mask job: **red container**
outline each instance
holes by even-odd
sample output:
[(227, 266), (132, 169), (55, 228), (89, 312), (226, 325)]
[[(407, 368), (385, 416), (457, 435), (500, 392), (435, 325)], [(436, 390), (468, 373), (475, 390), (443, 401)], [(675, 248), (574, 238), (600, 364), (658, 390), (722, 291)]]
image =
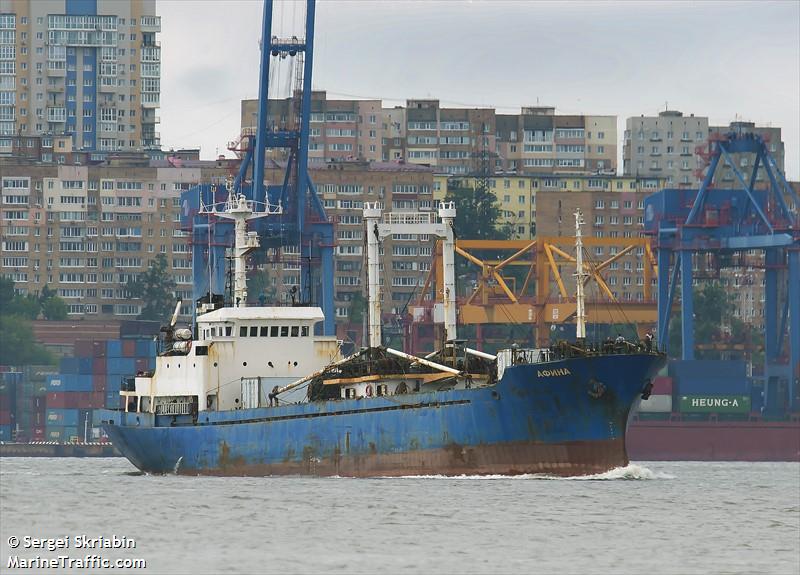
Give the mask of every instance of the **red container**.
[(0, 425), (10, 425), (12, 424), (10, 411), (9, 411), (4, 410), (0, 411)]
[(93, 359), (92, 369), (92, 373), (94, 376), (101, 375), (105, 375), (107, 372), (107, 363), (105, 358), (97, 358), (97, 357)]
[(131, 358), (136, 356), (136, 345), (134, 340), (122, 340), (122, 351), (123, 357)]
[(102, 375), (93, 375), (93, 390), (96, 392), (105, 392), (107, 384), (107, 378), (104, 374)]
[(83, 394), (80, 392), (64, 392), (63, 394), (65, 397), (64, 401), (65, 405), (65, 408), (72, 409), (77, 408), (79, 403), (80, 397)]
[(46, 394), (46, 408), (57, 408), (62, 409), (67, 407), (66, 403), (68, 394), (64, 392), (52, 392)]
[(673, 381), (671, 377), (661, 376), (655, 376), (652, 381), (653, 385), (652, 394), (655, 395), (671, 395), (673, 388)]
[(73, 357), (84, 358), (92, 357), (94, 352), (93, 347), (93, 341), (86, 339), (80, 339), (75, 341), (74, 350)]
[(92, 356), (95, 358), (106, 358), (106, 341), (92, 341)]

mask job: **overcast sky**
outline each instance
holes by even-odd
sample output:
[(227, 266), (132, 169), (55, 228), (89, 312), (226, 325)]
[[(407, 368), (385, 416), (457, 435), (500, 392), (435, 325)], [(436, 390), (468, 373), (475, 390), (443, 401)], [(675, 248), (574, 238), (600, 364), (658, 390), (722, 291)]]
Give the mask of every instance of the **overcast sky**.
[[(406, 98), (435, 97), (445, 106), (496, 107), (500, 113), (518, 113), (521, 105), (554, 105), (558, 113), (617, 114), (620, 142), (627, 116), (654, 115), (666, 107), (709, 117), (711, 125), (725, 125), (736, 119), (781, 127), (786, 147), (786, 169), (789, 179), (800, 180), (800, 1), (752, 2), (561, 2), (320, 0), (317, 4), (313, 88), (326, 90), (331, 98), (382, 98), (385, 106), (403, 104)], [(262, 1), (157, 0), (157, 11), (162, 17), (161, 139), (164, 147), (200, 147), (203, 159), (227, 153), (226, 144), (240, 132), (240, 99), (257, 97)], [(304, 2), (275, 1), (273, 35), (299, 35)], [(284, 79), (272, 83), (286, 90)]]

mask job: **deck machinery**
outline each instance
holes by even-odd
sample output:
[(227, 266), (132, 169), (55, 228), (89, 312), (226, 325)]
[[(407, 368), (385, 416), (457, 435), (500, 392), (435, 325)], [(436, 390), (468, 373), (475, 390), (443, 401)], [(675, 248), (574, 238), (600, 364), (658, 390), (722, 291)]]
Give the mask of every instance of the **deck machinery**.
[[(679, 288), (681, 296), (681, 322), (682, 360), (694, 360), (694, 328), (695, 310), (693, 304), (693, 257), (697, 254), (709, 255), (721, 267), (743, 253), (753, 251), (763, 254), (764, 281), (765, 373), (765, 405), (777, 408), (789, 404), (797, 410), (800, 374), (800, 202), (771, 155), (766, 142), (757, 134), (732, 132), (710, 138), (709, 168), (699, 189), (663, 189), (645, 200), (645, 231), (652, 236), (657, 255), (658, 269), (658, 339), (667, 343), (672, 305)], [(730, 166), (738, 186), (724, 189), (716, 186), (714, 177), (720, 162)], [(740, 168), (749, 164), (750, 174), (743, 173)], [(780, 389), (784, 398), (775, 397)]]
[[(298, 301), (319, 303), (325, 315), (323, 334), (335, 334), (333, 280), (333, 224), (327, 216), (308, 173), (309, 122), (311, 111), (311, 96), (315, 10), (315, 0), (306, 0), (304, 39), (296, 36), (284, 40), (272, 34), (273, 0), (265, 0), (262, 25), (257, 123), (256, 133), (243, 135), (241, 143), (245, 150), (239, 170), (233, 182), (233, 190), (264, 206), (281, 206), (281, 216), (255, 220), (252, 227), (273, 246), (300, 246), (301, 288)], [(193, 280), (196, 300), (208, 292), (223, 294), (225, 283), (225, 250), (233, 245), (231, 224), (213, 216), (198, 214), (201, 204), (208, 206), (226, 201), (228, 190), (223, 185), (200, 185), (183, 194), (182, 228), (190, 233), (193, 250)], [(270, 121), (268, 105), (270, 82), (275, 61), (287, 59), (293, 60), (291, 83), (295, 105), (291, 118), (285, 122)], [(283, 182), (267, 187), (264, 182), (266, 149), (279, 150), (285, 159)], [(317, 272), (322, 276), (318, 282), (313, 277)]]

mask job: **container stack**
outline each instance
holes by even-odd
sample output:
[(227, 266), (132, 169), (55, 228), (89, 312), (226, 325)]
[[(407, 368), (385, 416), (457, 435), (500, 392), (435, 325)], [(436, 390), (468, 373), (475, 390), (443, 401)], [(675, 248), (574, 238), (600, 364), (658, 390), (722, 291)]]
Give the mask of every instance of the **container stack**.
[(46, 378), (54, 371), (48, 366), (28, 366), (21, 368), (2, 366), (0, 370), (0, 441), (13, 441), (44, 440), (46, 414), (45, 410)]
[(720, 419), (733, 420), (746, 419), (753, 408), (752, 396), (754, 389), (747, 374), (747, 364), (743, 361), (692, 360), (670, 363), (670, 374), (677, 383), (677, 388), (674, 397), (674, 411), (680, 411), (684, 420), (707, 420), (712, 414)]
[(17, 391), (22, 378), (22, 373), (5, 368), (8, 370), (0, 373), (0, 441), (12, 441), (12, 433), (16, 426), (17, 410)]
[(95, 340), (80, 340), (75, 343), (75, 357), (61, 359), (59, 373), (47, 377), (46, 425), (45, 440), (63, 442), (99, 440), (101, 430), (94, 425), (93, 416), (94, 409), (119, 407), (119, 394), (122, 379), (153, 370), (155, 366), (156, 342), (151, 338), (136, 337), (101, 341)]

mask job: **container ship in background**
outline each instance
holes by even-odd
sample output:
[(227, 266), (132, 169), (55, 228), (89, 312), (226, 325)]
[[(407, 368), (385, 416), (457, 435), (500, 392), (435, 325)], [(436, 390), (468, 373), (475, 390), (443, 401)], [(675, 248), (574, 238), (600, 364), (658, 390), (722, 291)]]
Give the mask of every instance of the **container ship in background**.
[[(642, 401), (631, 422), (628, 445), (631, 458), (637, 460), (708, 461), (800, 461), (800, 412), (792, 409), (787, 389), (770, 389), (766, 395), (763, 380), (748, 377), (747, 363), (743, 361), (694, 360), (690, 361), (670, 361), (666, 375), (654, 377), (651, 398)], [(764, 405), (765, 394), (770, 404)]]

